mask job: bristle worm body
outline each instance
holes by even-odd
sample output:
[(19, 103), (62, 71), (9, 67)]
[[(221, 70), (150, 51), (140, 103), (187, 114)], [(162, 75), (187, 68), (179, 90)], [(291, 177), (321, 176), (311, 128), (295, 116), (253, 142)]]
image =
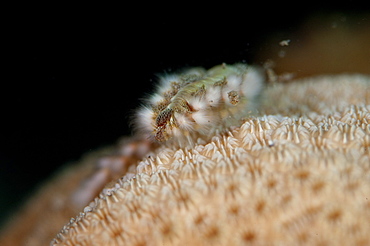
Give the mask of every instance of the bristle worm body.
[(180, 74), (175, 74), (163, 77), (156, 93), (148, 100), (148, 104), (138, 111), (136, 118), (136, 123), (142, 131), (152, 137), (155, 141), (162, 142), (172, 142), (185, 143), (194, 142), (199, 138), (207, 138), (216, 131), (221, 131), (226, 128), (236, 124), (244, 117), (250, 109), (254, 107), (256, 99), (262, 88), (264, 77), (258, 68), (244, 64), (239, 64), (231, 65), (221, 64), (208, 70), (197, 68), (190, 69)]

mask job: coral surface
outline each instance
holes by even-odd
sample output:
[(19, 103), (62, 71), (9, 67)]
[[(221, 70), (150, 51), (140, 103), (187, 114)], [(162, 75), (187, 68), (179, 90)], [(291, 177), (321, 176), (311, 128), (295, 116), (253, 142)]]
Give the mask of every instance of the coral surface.
[(198, 144), (192, 149), (183, 148), (159, 147), (142, 160), (123, 177), (107, 189), (78, 216), (70, 221), (54, 239), (53, 245), (242, 245), (249, 243), (260, 245), (297, 245), (301, 244), (322, 245), (338, 245), (344, 242), (349, 245), (365, 245), (370, 243), (367, 233), (370, 227), (370, 79), (362, 76), (336, 76), (315, 78), (284, 85), (274, 85), (266, 90), (260, 115), (246, 119), (242, 125), (222, 134), (215, 135), (210, 142)]
[[(339, 75), (308, 78), (284, 84), (273, 84), (264, 89), (258, 113), (245, 119), (241, 125), (233, 127), (228, 131), (214, 135), (209, 142), (200, 141), (192, 148), (178, 148), (164, 145), (150, 149), (145, 144), (123, 143), (88, 156), (76, 167), (67, 169), (39, 192), (24, 210), (3, 233), (2, 245), (21, 245), (26, 242), (30, 245), (42, 245), (52, 241), (51, 245), (284, 245), (369, 245), (370, 217), (370, 77), (362, 75)], [(114, 177), (113, 173), (122, 173), (121, 177), (112, 182), (88, 205), (84, 203)], [(81, 200), (76, 199), (76, 192), (91, 193)], [(111, 163), (118, 163), (116, 171)], [(95, 168), (97, 159), (101, 168)], [(73, 217), (68, 223), (65, 219)]]
[(286, 245), (369, 245), (370, 217), (370, 76), (353, 74), (349, 75), (320, 76), (283, 83), (270, 84), (263, 91), (258, 112), (245, 118), (241, 124), (215, 134), (210, 140), (197, 139), (194, 147), (179, 147), (164, 144), (158, 146), (150, 145), (146, 141), (124, 140), (116, 146), (109, 147), (88, 155), (79, 163), (64, 170), (47, 185), (43, 187), (3, 231), (0, 240), (0, 245), (42, 245), (46, 244), (57, 245)]

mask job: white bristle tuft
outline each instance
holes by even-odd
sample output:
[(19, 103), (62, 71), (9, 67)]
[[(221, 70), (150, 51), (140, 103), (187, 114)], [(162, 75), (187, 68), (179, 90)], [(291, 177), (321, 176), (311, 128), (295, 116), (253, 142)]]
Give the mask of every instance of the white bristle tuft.
[(209, 105), (204, 97), (203, 97), (197, 96), (199, 97), (194, 97), (188, 100), (189, 105), (193, 108), (193, 110), (197, 111), (202, 110), (206, 110)]
[(175, 113), (174, 117), (176, 118), (176, 123), (178, 124), (178, 128), (179, 128), (185, 131), (193, 131), (194, 129), (194, 123), (196, 122), (191, 121), (189, 118), (184, 115), (176, 113)]
[(258, 96), (262, 90), (265, 78), (260, 68), (253, 68), (251, 67), (248, 71), (243, 77), (243, 82), (241, 85), (241, 90), (244, 95), (248, 98), (252, 98)]
[(212, 116), (211, 112), (204, 110), (200, 110), (202, 111), (198, 111), (192, 114), (192, 117), (194, 120), (199, 126), (198, 128), (209, 127), (214, 123), (215, 118), (216, 117)]
[(242, 77), (237, 75), (231, 75), (227, 77), (227, 83), (224, 87), (231, 91), (232, 90), (239, 90), (240, 88), (240, 86), (242, 82)]
[(217, 107), (217, 106), (220, 102), (222, 97), (221, 96), (221, 88), (219, 87), (211, 87), (207, 90), (205, 98), (210, 107)]
[(158, 85), (157, 93), (162, 94), (167, 90), (171, 83), (171, 82), (178, 81), (179, 79), (179, 75), (175, 74), (167, 74), (163, 76), (161, 76), (159, 81), (160, 83)]
[(155, 104), (159, 103), (164, 100), (164, 97), (161, 95), (157, 93), (154, 94), (149, 98), (147, 102), (152, 105)]
[(153, 123), (153, 119), (155, 118), (155, 114), (154, 114), (153, 110), (147, 107), (142, 107), (141, 109), (137, 111), (136, 118), (135, 126), (138, 128), (137, 130), (144, 133), (148, 133), (152, 131), (155, 126)]

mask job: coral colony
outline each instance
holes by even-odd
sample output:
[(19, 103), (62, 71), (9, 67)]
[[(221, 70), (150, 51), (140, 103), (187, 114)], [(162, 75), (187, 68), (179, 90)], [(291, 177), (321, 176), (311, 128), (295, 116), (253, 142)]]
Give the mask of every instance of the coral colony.
[(137, 135), (112, 147), (87, 157), (74, 167), (62, 173), (40, 192), (13, 224), (3, 235), (5, 241), (0, 241), (1, 245), (42, 245), (114, 245), (328, 245), (370, 245), (370, 76), (358, 74), (325, 75), (292, 81), (288, 83), (272, 83), (265, 86), (263, 73), (258, 68), (244, 64), (227, 65), (222, 64), (208, 70), (197, 68), (185, 70), (181, 73), (163, 76), (157, 90), (138, 111), (134, 122), (138, 130)]
[[(51, 245), (89, 245), (95, 243), (99, 245), (299, 245), (338, 245), (345, 241), (349, 245), (368, 245), (370, 194), (369, 176), (370, 114), (370, 77), (358, 75), (325, 76), (269, 86), (261, 92), (260, 101), (256, 98), (262, 87), (263, 77), (256, 68), (241, 64), (231, 66), (222, 64), (207, 71), (198, 68), (185, 71), (180, 75), (171, 75), (163, 77), (157, 92), (137, 114), (136, 122), (142, 132), (160, 144), (128, 168), (127, 172), (114, 183), (106, 185), (102, 192), (81, 213), (63, 228), (53, 241)], [(258, 101), (258, 111), (249, 113)]]

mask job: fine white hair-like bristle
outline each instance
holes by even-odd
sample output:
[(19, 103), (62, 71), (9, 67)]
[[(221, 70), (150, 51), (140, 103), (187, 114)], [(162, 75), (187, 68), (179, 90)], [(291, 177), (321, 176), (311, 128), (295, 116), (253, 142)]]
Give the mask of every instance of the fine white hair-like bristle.
[(164, 100), (164, 99), (163, 95), (156, 93), (155, 92), (152, 96), (147, 99), (147, 103), (148, 101), (149, 105), (153, 105), (158, 103)]
[(145, 134), (148, 132), (148, 129), (151, 129), (155, 127), (155, 126), (153, 123), (153, 119), (155, 116), (155, 115), (152, 109), (144, 106), (137, 110), (134, 121), (134, 126), (135, 126), (137, 131), (138, 131)]
[(207, 90), (206, 94), (205, 99), (211, 108), (212, 107), (217, 107), (221, 100), (221, 88), (219, 87), (211, 87)]
[(157, 86), (157, 93), (162, 95), (163, 94), (167, 91), (169, 86), (170, 86), (171, 82), (176, 81), (178, 81), (180, 76), (177, 74), (166, 74), (162, 76), (161, 75), (159, 82), (159, 84)]
[(224, 131), (230, 127), (241, 123), (242, 119), (247, 116), (250, 109), (256, 105), (256, 98), (259, 94), (263, 86), (264, 78), (263, 73), (257, 68), (243, 64), (228, 65), (222, 64), (207, 70), (200, 68), (191, 68), (179, 74), (168, 74), (162, 77), (155, 93), (146, 101), (148, 105), (137, 111), (135, 122), (143, 133), (158, 142), (183, 145), (191, 145), (201, 139), (209, 139), (216, 132)]
[(262, 89), (264, 82), (265, 77), (260, 75), (263, 74), (262, 69), (263, 68), (252, 67), (254, 68), (250, 68), (246, 74), (245, 73), (243, 77), (243, 81), (241, 84), (241, 90), (244, 95), (248, 98), (253, 98), (259, 95)]
[(194, 111), (205, 110), (209, 107), (209, 102), (203, 97), (198, 96), (196, 97), (191, 98), (188, 100), (188, 104), (191, 105)]
[(175, 113), (174, 117), (176, 118), (176, 122), (179, 130), (188, 131), (193, 131), (194, 129), (195, 122), (190, 119), (184, 115), (182, 114)]
[(201, 126), (200, 129), (202, 129), (204, 128), (205, 130), (210, 128), (213, 124), (217, 123), (218, 118), (214, 116), (213, 113), (206, 110), (200, 110), (192, 114), (192, 117), (197, 125)]

